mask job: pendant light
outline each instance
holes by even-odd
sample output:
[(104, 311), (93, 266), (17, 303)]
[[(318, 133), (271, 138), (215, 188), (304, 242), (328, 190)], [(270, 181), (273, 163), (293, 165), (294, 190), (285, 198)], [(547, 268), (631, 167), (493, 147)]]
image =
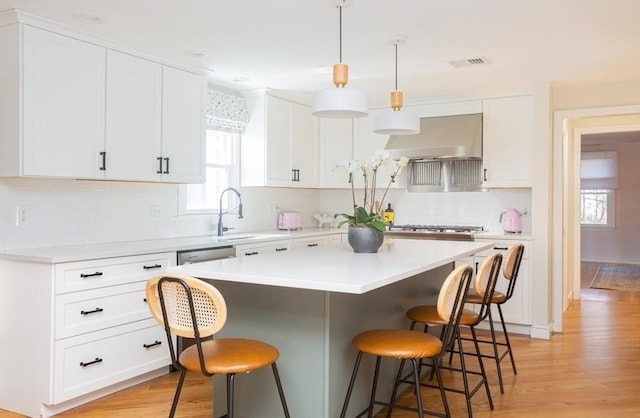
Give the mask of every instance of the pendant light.
[(348, 81), (348, 65), (342, 63), (342, 7), (348, 0), (339, 0), (337, 6), (339, 10), (339, 24), (340, 28), (339, 37), (340, 46), (339, 53), (339, 63), (333, 66), (333, 80), (335, 88), (326, 89), (315, 93), (312, 100), (312, 114), (322, 118), (357, 118), (367, 116), (368, 112), (367, 99), (364, 91), (357, 89), (347, 88), (346, 85)]
[(397, 74), (398, 60), (398, 44), (402, 43), (406, 40), (403, 36), (397, 35), (389, 38), (389, 42), (395, 46), (395, 90), (391, 92), (390, 97), (391, 105), (391, 109), (379, 113), (374, 120), (374, 132), (379, 134), (392, 135), (412, 135), (420, 132), (420, 121), (417, 115), (401, 109), (403, 105), (403, 93), (398, 90), (398, 78)]

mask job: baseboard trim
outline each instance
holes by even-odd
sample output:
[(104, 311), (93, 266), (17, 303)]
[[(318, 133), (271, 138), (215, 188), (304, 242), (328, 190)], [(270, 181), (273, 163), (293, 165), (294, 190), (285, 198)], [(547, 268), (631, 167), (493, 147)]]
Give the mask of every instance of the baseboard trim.
[(553, 322), (550, 322), (547, 327), (534, 326), (533, 324), (531, 327), (531, 337), (533, 338), (540, 339), (549, 340), (553, 334)]

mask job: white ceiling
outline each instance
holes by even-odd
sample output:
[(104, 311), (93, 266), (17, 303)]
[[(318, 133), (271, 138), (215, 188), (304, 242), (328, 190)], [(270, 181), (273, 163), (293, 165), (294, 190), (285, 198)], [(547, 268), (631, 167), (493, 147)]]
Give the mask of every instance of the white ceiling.
[[(528, 91), (537, 83), (557, 85), (575, 85), (640, 79), (640, 0), (349, 0), (343, 11), (343, 62), (350, 66), (350, 86), (366, 89), (371, 106), (386, 106), (394, 86), (394, 47), (386, 41), (388, 37), (399, 34), (406, 36), (406, 42), (398, 47), (398, 88), (404, 92), (406, 104), (416, 101), (504, 94)], [(309, 99), (315, 90), (332, 87), (331, 66), (339, 60), (339, 14), (336, 0), (103, 0), (0, 0), (0, 11), (13, 8), (58, 22), (168, 60), (211, 71), (209, 77), (212, 83), (240, 91), (255, 88), (271, 88)], [(448, 62), (485, 56), (492, 64), (456, 69)], [(80, 23), (72, 17), (73, 13), (100, 16), (102, 24)], [(183, 54), (188, 50), (203, 51), (206, 57), (193, 57)], [(237, 77), (247, 77), (247, 82), (233, 82)]]

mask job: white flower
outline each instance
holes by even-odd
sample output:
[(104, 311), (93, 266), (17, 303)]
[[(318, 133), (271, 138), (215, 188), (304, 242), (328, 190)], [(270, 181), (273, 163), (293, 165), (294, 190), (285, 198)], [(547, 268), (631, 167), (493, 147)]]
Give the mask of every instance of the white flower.
[[(391, 157), (391, 153), (386, 150), (380, 150), (375, 153), (373, 157), (365, 161), (350, 160), (342, 162), (335, 167), (340, 168), (350, 175), (351, 188), (354, 211), (352, 215), (348, 214), (339, 214), (347, 219), (344, 221), (350, 225), (375, 225), (376, 229), (383, 230), (384, 226), (381, 215), (381, 210), (391, 184), (395, 182), (397, 176), (408, 163), (408, 158), (403, 157), (396, 160)], [(356, 198), (356, 192), (353, 179), (354, 173), (360, 173), (363, 177), (363, 195), (361, 200)], [(386, 177), (386, 186), (383, 190), (382, 197), (379, 201), (376, 197), (377, 187), (377, 183), (382, 177)], [(378, 169), (383, 166), (388, 169), (381, 171)], [(388, 176), (380, 174), (384, 171), (386, 173), (390, 173)]]

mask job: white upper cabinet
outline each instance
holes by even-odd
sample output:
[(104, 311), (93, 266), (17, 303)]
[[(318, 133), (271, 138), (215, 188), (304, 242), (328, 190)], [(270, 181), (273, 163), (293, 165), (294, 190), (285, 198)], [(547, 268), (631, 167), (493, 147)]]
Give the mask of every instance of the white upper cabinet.
[(106, 178), (111, 179), (157, 181), (183, 183), (202, 183), (204, 179), (204, 118), (203, 114), (205, 86), (202, 78), (198, 75), (118, 52), (108, 51), (107, 55)]
[(357, 160), (367, 160), (373, 157), (377, 151), (384, 149), (389, 139), (389, 135), (378, 134), (373, 132), (373, 122), (377, 114), (383, 111), (381, 110), (372, 110), (367, 117), (354, 119), (353, 150), (353, 158)]
[(350, 119), (328, 119), (319, 119), (320, 163), (320, 183), (322, 188), (351, 188), (348, 175), (341, 169), (335, 167), (341, 163), (353, 159), (353, 121)]
[(312, 188), (318, 186), (317, 153), (317, 143), (315, 125), (309, 106), (260, 92), (246, 97), (251, 119), (243, 137), (241, 154), (242, 162), (242, 186), (266, 186)]
[(162, 65), (129, 55), (113, 51), (107, 51), (106, 136), (106, 177), (112, 179), (136, 179), (152, 181), (157, 179), (155, 155), (160, 153), (161, 147), (162, 87)]
[(204, 182), (204, 120), (206, 82), (201, 75), (173, 68), (64, 35), (19, 23), (0, 26), (0, 54), (3, 58), (0, 75), (0, 176), (28, 176), (191, 183)]
[(100, 47), (29, 26), (22, 26), (22, 79), (23, 119), (22, 168), (17, 175), (92, 178), (101, 177), (102, 160), (101, 153), (104, 149), (105, 64), (105, 48)]
[(318, 160), (318, 145), (316, 123), (316, 119), (312, 116), (310, 107), (293, 103), (292, 154), (292, 167), (294, 177), (298, 187), (310, 188), (317, 187), (319, 183)]
[(161, 152), (155, 154), (157, 168), (156, 172), (161, 172), (162, 180), (166, 182), (185, 183), (203, 183), (205, 178), (205, 112), (206, 84), (202, 76), (170, 67), (163, 66), (162, 113), (162, 145)]
[(484, 187), (493, 188), (527, 188), (532, 186), (533, 178), (533, 157), (534, 101), (533, 96), (519, 96), (483, 100), (483, 147)]
[[(354, 120), (353, 151), (353, 158), (360, 161), (367, 161), (374, 157), (377, 152), (385, 149), (390, 136), (386, 135), (378, 134), (373, 131), (373, 122), (378, 114), (388, 109), (379, 109), (375, 110), (371, 110), (367, 117)], [(393, 170), (388, 167), (381, 167), (378, 177), (377, 184), (379, 188), (386, 188)], [(390, 188), (406, 188), (406, 170), (397, 177), (395, 182), (390, 185)], [(361, 185), (362, 181), (356, 180), (356, 186)]]

